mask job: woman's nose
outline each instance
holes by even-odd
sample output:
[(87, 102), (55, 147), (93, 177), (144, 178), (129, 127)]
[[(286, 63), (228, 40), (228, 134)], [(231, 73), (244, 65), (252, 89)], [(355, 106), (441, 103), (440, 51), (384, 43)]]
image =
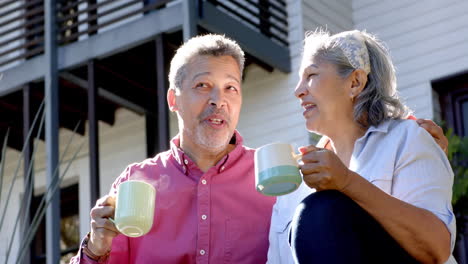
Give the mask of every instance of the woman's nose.
[(294, 93), (294, 95), (298, 98), (300, 98), (307, 94), (307, 90), (305, 86), (301, 80), (300, 80), (296, 86)]

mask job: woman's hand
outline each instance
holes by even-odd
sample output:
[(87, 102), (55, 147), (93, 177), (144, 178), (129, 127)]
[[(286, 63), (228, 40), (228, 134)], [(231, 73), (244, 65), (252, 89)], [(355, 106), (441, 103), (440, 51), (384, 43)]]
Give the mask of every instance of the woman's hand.
[(304, 164), (300, 166), (304, 181), (310, 188), (314, 188), (318, 191), (332, 189), (342, 191), (346, 188), (354, 174), (351, 174), (349, 170), (338, 157), (335, 153), (329, 150), (320, 148), (310, 145), (310, 146), (298, 148), (303, 155), (302, 160)]

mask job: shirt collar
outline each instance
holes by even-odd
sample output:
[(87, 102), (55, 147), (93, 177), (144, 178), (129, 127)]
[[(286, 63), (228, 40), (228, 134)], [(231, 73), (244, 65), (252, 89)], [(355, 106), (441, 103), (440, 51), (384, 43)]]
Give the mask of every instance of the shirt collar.
[[(230, 144), (235, 144), (235, 148), (220, 160), (215, 166), (219, 174), (226, 169), (229, 164), (233, 161), (237, 160), (243, 152), (243, 139), (239, 132), (236, 129), (230, 141)], [(181, 167), (185, 175), (187, 175), (190, 167), (197, 167), (197, 165), (191, 160), (189, 156), (185, 154), (183, 150), (180, 147), (180, 134), (178, 134), (170, 141), (170, 150), (172, 155), (176, 161)]]
[(370, 126), (367, 130), (364, 136), (360, 138), (365, 138), (371, 133), (376, 132), (387, 133), (390, 125), (391, 124), (391, 120), (387, 120), (382, 122), (378, 125), (376, 126)]

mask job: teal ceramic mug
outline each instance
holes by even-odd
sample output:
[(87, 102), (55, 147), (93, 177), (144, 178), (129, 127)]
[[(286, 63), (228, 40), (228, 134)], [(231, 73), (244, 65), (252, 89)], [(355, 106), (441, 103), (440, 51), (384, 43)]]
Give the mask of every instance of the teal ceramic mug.
[(278, 196), (290, 193), (296, 190), (300, 185), (302, 181), (302, 177), (298, 165), (298, 160), (303, 156), (294, 153), (292, 145), (287, 143), (272, 143), (261, 147), (256, 150), (254, 158), (255, 162), (255, 184), (257, 191), (268, 196)]

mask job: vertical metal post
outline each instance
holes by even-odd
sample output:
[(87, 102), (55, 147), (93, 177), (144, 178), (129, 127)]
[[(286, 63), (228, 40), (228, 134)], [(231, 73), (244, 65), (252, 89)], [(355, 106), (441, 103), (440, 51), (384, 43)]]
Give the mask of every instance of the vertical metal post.
[[(28, 141), (27, 136), (31, 128), (31, 121), (32, 123), (31, 114), (31, 86), (32, 85), (28, 84), (23, 87), (23, 141), (26, 146), (24, 153), (24, 195), (23, 199), (25, 204), (31, 204), (33, 196), (34, 184), (33, 170), (30, 171), (30, 177), (28, 172), (30, 166), (33, 166), (32, 162), (33, 138), (32, 136)], [(30, 214), (30, 206), (24, 208), (22, 213), (21, 230), (22, 228), (21, 236), (25, 237), (24, 236), (30, 224), (31, 219)], [(23, 263), (30, 263), (30, 250), (26, 250), (23, 259)]]
[(45, 130), (47, 162), (46, 163), (46, 179), (47, 191), (46, 196), (50, 203), (47, 209), (46, 218), (46, 248), (47, 264), (56, 264), (60, 262), (60, 190), (59, 186), (54, 193), (51, 192), (58, 183), (59, 176), (58, 163), (58, 156), (59, 142), (58, 138), (59, 120), (59, 99), (57, 61), (56, 15), (56, 0), (44, 1), (45, 9), (45, 96), (46, 125)]
[(159, 34), (156, 38), (155, 42), (156, 54), (157, 95), (157, 118), (158, 136), (157, 136), (159, 151), (167, 150), (169, 147), (169, 117), (167, 101), (167, 77), (168, 71), (166, 71), (165, 55), (164, 54), (165, 47), (163, 35)]
[[(155, 156), (159, 147), (157, 141), (157, 121), (158, 123), (156, 116), (154, 112), (150, 110), (146, 110), (145, 114), (146, 130), (146, 156), (147, 158), (151, 158)], [(157, 101), (156, 97), (154, 101)]]
[(99, 197), (100, 192), (99, 157), (99, 147), (97, 111), (97, 91), (95, 75), (95, 63), (93, 59), (88, 62), (88, 109), (89, 131), (89, 141), (90, 175), (90, 185), (91, 203), (91, 207), (94, 207), (95, 202)]
[(198, 16), (199, 4), (202, 4), (197, 0), (183, 0), (183, 15), (184, 19), (183, 26), (183, 36), (184, 42), (191, 38), (192, 37), (197, 35), (197, 24)]
[(156, 80), (156, 88), (157, 92), (154, 101), (156, 102), (153, 109), (146, 109), (146, 128), (147, 150), (147, 157), (152, 157), (157, 153), (168, 149), (169, 145), (169, 126), (168, 109), (166, 97), (167, 93), (167, 75), (165, 55), (165, 47), (163, 35), (161, 34), (155, 38), (155, 48)]

